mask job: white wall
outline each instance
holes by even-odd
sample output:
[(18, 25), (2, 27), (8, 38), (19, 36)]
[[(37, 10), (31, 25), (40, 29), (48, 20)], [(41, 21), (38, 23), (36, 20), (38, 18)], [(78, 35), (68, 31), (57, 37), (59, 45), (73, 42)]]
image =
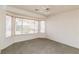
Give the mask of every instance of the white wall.
[(5, 28), (4, 30), (5, 26), (5, 6), (0, 5), (0, 51), (2, 48), (4, 43), (3, 43), (5, 40), (5, 33), (4, 35), (5, 31)]
[(14, 36), (14, 42), (16, 42), (28, 40), (36, 38), (45, 38), (46, 36), (46, 34), (45, 34), (39, 33), (41, 34), (30, 34), (20, 35)]
[(47, 20), (47, 33), (50, 39), (54, 40), (58, 42), (66, 44), (74, 47), (79, 48), (79, 10), (76, 10), (72, 11), (64, 13), (58, 15), (52, 16)]

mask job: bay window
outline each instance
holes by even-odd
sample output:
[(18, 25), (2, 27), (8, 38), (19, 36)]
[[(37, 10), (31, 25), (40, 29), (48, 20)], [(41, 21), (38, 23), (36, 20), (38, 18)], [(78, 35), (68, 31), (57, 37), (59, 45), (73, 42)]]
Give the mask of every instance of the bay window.
[[(6, 16), (6, 37), (11, 36), (11, 33), (13, 33), (11, 29), (14, 27), (10, 24), (14, 23), (15, 27), (14, 25), (15, 30), (14, 31), (14, 35), (28, 34), (41, 33), (45, 33), (45, 21), (38, 20), (40, 21), (36, 20), (32, 20), (20, 18), (14, 17), (16, 18), (12, 18), (11, 16)], [(12, 20), (16, 20), (14, 21), (12, 23)]]

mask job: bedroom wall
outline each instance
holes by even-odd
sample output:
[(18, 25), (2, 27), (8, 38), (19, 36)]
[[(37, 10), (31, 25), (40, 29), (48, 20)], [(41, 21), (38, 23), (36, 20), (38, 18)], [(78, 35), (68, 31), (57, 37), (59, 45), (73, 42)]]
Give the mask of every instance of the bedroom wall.
[(74, 10), (72, 11), (71, 11), (63, 13), (56, 15), (53, 16), (53, 14), (49, 19), (48, 17), (47, 24), (47, 31), (46, 29), (48, 36), (48, 38), (52, 39), (50, 40), (55, 40), (55, 41), (69, 45), (73, 47), (79, 48), (79, 10)]
[(0, 5), (0, 51), (2, 48), (4, 43), (3, 43), (5, 40), (5, 36), (4, 38), (5, 34), (5, 28), (4, 30), (5, 26), (5, 10), (6, 6), (4, 6)]

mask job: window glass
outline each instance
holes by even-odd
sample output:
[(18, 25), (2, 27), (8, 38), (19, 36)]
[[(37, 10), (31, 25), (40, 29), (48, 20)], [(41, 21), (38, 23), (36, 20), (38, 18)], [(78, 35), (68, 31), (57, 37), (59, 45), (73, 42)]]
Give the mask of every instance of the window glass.
[(11, 23), (12, 17), (10, 16), (6, 16), (6, 37), (12, 36), (11, 35)]
[(15, 27), (15, 34), (22, 34), (22, 19), (18, 18), (16, 18)]
[(35, 21), (35, 33), (38, 33), (38, 21)]
[(23, 19), (23, 34), (34, 33), (34, 20), (31, 20)]
[(40, 21), (40, 31), (41, 33), (45, 33), (45, 21)]

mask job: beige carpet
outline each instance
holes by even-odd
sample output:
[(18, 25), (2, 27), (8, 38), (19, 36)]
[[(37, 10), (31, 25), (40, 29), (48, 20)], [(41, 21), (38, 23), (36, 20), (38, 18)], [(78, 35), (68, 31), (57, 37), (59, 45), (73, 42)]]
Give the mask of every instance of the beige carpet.
[(16, 43), (10, 46), (3, 50), (2, 49), (2, 54), (78, 54), (79, 53), (79, 49), (74, 48), (63, 44), (61, 44), (57, 42), (44, 38), (39, 38), (35, 39), (22, 42)]

